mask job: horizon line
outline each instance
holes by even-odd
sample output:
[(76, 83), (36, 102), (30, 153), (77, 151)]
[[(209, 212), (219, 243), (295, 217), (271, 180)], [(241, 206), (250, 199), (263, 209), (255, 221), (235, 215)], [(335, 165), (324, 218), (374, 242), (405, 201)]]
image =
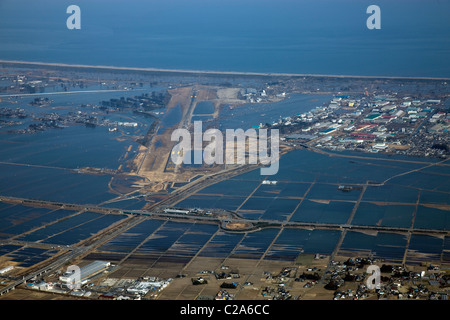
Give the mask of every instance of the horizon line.
[(353, 78), (376, 79), (425, 80), (437, 80), (448, 81), (450, 78), (442, 77), (405, 76), (384, 76), (362, 75), (346, 75), (324, 74), (309, 74), (291, 73), (269, 72), (251, 72), (229, 71), (201, 70), (177, 69), (156, 68), (148, 67), (123, 67), (115, 66), (95, 65), (75, 64), (44, 62), (12, 60), (4, 60), (0, 59), (0, 63), (23, 65), (31, 65), (52, 67), (73, 68), (98, 69), (130, 71), (153, 72), (169, 73), (194, 74), (217, 75), (255, 76), (284, 77), (318, 77), (341, 78)]

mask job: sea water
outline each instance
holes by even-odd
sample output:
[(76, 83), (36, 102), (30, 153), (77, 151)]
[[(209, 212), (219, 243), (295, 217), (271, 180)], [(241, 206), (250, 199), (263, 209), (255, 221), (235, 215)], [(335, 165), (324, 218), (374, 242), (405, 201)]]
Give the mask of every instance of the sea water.
[(269, 0), (191, 1), (178, 0), (166, 1), (98, 1), (82, 0), (75, 3), (81, 8), (81, 30), (68, 30), (66, 8), (74, 2), (67, 0), (58, 1), (4, 0), (0, 5), (0, 59), (6, 59), (96, 65), (252, 72), (278, 72), (287, 73), (449, 77), (450, 71), (448, 60), (450, 49), (448, 38), (450, 27), (447, 14), (450, 10), (450, 1), (401, 1), (379, 0), (376, 4), (381, 8), (381, 30), (369, 30), (365, 24), (369, 16), (366, 12), (372, 1), (333, 0), (273, 1)]

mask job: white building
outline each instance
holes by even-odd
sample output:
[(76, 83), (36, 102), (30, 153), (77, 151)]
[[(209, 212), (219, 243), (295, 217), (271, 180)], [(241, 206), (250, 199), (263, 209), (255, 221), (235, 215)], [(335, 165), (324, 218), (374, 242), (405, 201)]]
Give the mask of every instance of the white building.
[(387, 149), (389, 147), (384, 143), (377, 143), (379, 144), (375, 144), (373, 147), (374, 149), (383, 150)]
[(131, 294), (137, 294), (144, 295), (148, 293), (150, 291), (157, 291), (162, 290), (171, 282), (171, 278), (166, 281), (141, 281), (132, 286), (127, 289), (127, 292)]
[(67, 284), (72, 284), (79, 280), (81, 283), (85, 283), (89, 277), (90, 277), (100, 272), (105, 270), (106, 268), (110, 266), (110, 262), (102, 261), (95, 261), (90, 264), (80, 268), (80, 274), (77, 274), (77, 272), (67, 272), (60, 276), (59, 280)]
[(137, 127), (138, 125), (138, 123), (134, 122), (119, 122), (116, 124), (120, 126), (131, 127)]
[(6, 267), (0, 270), (0, 274), (2, 274), (6, 273), (10, 271), (15, 267), (13, 266), (9, 266), (7, 267)]

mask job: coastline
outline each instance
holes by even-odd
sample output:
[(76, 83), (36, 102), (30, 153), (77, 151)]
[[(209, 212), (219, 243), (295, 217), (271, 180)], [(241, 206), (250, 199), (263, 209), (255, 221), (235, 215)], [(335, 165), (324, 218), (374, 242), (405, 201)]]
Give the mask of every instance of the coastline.
[(369, 79), (400, 80), (419, 80), (450, 81), (450, 78), (440, 77), (413, 77), (391, 76), (373, 76), (351, 75), (339, 75), (317, 74), (278, 73), (239, 72), (237, 71), (212, 71), (192, 70), (174, 69), (152, 68), (125, 67), (77, 64), (53, 63), (28, 61), (6, 60), (0, 60), (0, 64), (13, 65), (27, 67), (41, 67), (73, 69), (74, 68), (92, 70), (117, 71), (133, 72), (164, 73), (169, 74), (192, 75), (218, 76), (269, 77), (302, 77), (325, 78), (358, 79)]

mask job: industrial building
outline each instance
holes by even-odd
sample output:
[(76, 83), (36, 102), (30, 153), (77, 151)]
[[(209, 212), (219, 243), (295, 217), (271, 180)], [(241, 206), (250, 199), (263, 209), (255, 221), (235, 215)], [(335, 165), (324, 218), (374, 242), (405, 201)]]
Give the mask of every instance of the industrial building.
[(154, 292), (156, 291), (163, 290), (172, 280), (173, 279), (169, 279), (166, 281), (139, 281), (136, 283), (131, 287), (127, 288), (127, 292), (131, 294), (136, 294), (145, 295), (150, 291)]
[(189, 214), (190, 212), (190, 210), (186, 210), (171, 208), (166, 208), (168, 209), (164, 209), (164, 213), (181, 214)]
[(9, 266), (7, 267), (6, 267), (0, 270), (0, 274), (2, 274), (6, 273), (10, 271), (15, 267), (13, 266)]
[[(97, 274), (102, 271), (103, 271), (110, 266), (110, 262), (102, 261), (95, 261), (81, 268), (80, 269), (79, 279), (81, 283), (82, 284), (86, 283), (88, 278)], [(73, 284), (77, 280), (78, 274), (75, 272), (67, 272), (60, 276), (59, 279), (60, 281), (65, 283), (68, 284)]]

